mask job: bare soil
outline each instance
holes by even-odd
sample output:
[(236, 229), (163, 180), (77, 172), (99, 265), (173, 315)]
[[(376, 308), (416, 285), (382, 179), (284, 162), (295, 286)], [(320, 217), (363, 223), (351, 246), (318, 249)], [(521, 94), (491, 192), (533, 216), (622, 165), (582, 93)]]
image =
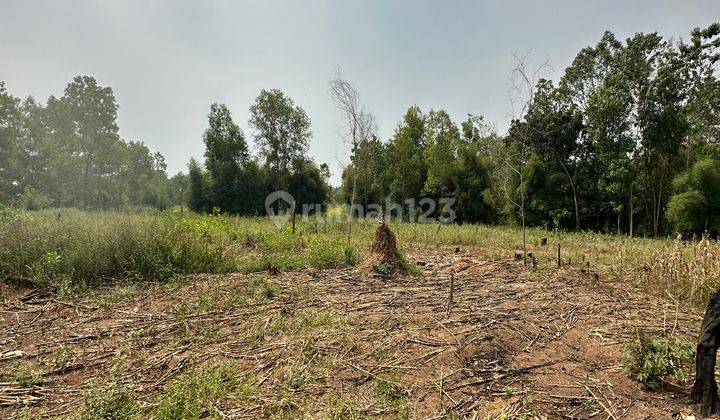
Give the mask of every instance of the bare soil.
[[(83, 395), (94, 383), (107, 381), (114, 366), (122, 362), (121, 382), (130, 383), (149, 414), (169, 383), (193, 367), (229, 360), (257, 391), (257, 396), (220, 403), (218, 409), (231, 418), (307, 415), (317, 417), (354, 410), (363, 415), (393, 418), (408, 411), (411, 418), (441, 418), (453, 413), (461, 417), (490, 418), (527, 414), (541, 418), (675, 418), (692, 413), (687, 397), (689, 388), (669, 385), (658, 391), (647, 391), (622, 371), (622, 346), (639, 330), (670, 332), (694, 342), (703, 314), (646, 294), (627, 283), (573, 268), (536, 273), (524, 270), (521, 262), (487, 260), (479, 253), (446, 249), (408, 256), (425, 274), (419, 277), (403, 276), (389, 279), (354, 269), (309, 270), (268, 275), (196, 275), (180, 288), (155, 288), (118, 303), (102, 305), (94, 299), (66, 302), (32, 292), (5, 290), (6, 301), (0, 309), (0, 418), (19, 418), (25, 406), (43, 410), (45, 416), (65, 416), (83, 407)], [(41, 384), (21, 387), (14, 374), (24, 363), (43, 371)], [(276, 286), (278, 291), (257, 295), (258, 280)], [(451, 271), (455, 273), (453, 302), (448, 311)], [(285, 320), (285, 327), (271, 328), (279, 318)], [(389, 399), (384, 384), (398, 395)]]

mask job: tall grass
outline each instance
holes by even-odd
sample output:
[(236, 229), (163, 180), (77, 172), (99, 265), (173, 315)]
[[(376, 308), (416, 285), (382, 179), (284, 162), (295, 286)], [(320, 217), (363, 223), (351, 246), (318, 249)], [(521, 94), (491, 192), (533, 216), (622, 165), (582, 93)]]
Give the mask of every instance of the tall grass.
[[(377, 223), (354, 223), (350, 236), (347, 222), (339, 221), (324, 223), (298, 221), (294, 235), (290, 226), (279, 229), (267, 218), (199, 215), (174, 213), (147, 213), (84, 212), (71, 209), (18, 213), (5, 209), (0, 214), (0, 280), (29, 282), (40, 285), (61, 284), (65, 281), (92, 283), (105, 280), (130, 279), (163, 280), (178, 274), (227, 272), (231, 271), (250, 272), (266, 270), (270, 266), (286, 271), (308, 267), (326, 268), (352, 266), (365, 257)], [(548, 271), (556, 268), (557, 248), (560, 244), (563, 266), (588, 267), (603, 271), (603, 277), (613, 281), (631, 282), (655, 293), (699, 306), (704, 305), (710, 293), (720, 287), (720, 245), (706, 237), (699, 241), (684, 242), (667, 239), (630, 238), (588, 232), (562, 233), (530, 228), (527, 233), (529, 248), (538, 263), (537, 270)], [(391, 228), (395, 231), (401, 251), (412, 254), (443, 247), (456, 246), (475, 249), (490, 258), (507, 259), (522, 248), (517, 228), (501, 226), (392, 223)], [(547, 238), (548, 246), (540, 246), (542, 238)]]
[(183, 273), (228, 271), (235, 268), (235, 259), (223, 249), (222, 242), (215, 240), (211, 234), (184, 219), (166, 216), (133, 215), (117, 213), (85, 213), (75, 210), (65, 210), (31, 213), (20, 213), (0, 220), (0, 279), (44, 285), (60, 281), (91, 282), (121, 278), (140, 278), (164, 280), (174, 275)]

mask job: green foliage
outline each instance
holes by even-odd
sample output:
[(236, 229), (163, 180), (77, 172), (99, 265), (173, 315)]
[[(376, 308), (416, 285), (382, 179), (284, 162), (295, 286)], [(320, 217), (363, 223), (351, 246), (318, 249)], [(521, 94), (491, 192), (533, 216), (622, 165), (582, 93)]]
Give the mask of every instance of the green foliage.
[(383, 400), (390, 403), (398, 403), (408, 395), (405, 389), (398, 381), (398, 375), (389, 375), (391, 376), (377, 378), (375, 382), (375, 394)]
[(15, 369), (14, 374), (14, 380), (22, 387), (32, 387), (38, 385), (42, 383), (44, 378), (42, 372), (36, 369), (28, 362), (23, 362)]
[(38, 190), (32, 187), (27, 187), (23, 192), (19, 199), (19, 206), (27, 210), (39, 210), (48, 208), (50, 205), (50, 200), (45, 194)]
[(168, 385), (165, 393), (160, 400), (154, 414), (157, 420), (180, 420), (205, 418), (214, 414), (217, 406), (223, 404), (228, 398), (247, 398), (256, 393), (255, 389), (245, 383), (237, 376), (235, 367), (228, 363), (208, 367), (203, 371), (199, 372), (194, 369)]
[(679, 231), (700, 233), (707, 229), (720, 229), (720, 178), (720, 162), (713, 159), (707, 158), (697, 162), (688, 170), (677, 176), (673, 182), (676, 194), (672, 196), (668, 204), (667, 217), (674, 229)]
[(77, 417), (82, 420), (121, 420), (140, 419), (140, 408), (133, 394), (129, 385), (120, 383), (114, 379), (103, 385), (95, 383), (84, 393), (84, 405)]
[(255, 131), (254, 139), (260, 148), (260, 155), (265, 159), (265, 163), (270, 172), (271, 181), (275, 186), (280, 187), (284, 185), (283, 179), (292, 161), (305, 155), (311, 135), (309, 118), (302, 108), (295, 105), (292, 99), (288, 97), (280, 90), (274, 89), (270, 90), (262, 90), (250, 109), (251, 117), (249, 123)]
[(153, 216), (137, 216), (108, 213), (87, 214), (64, 210), (58, 213), (25, 214), (0, 224), (0, 277), (9, 280), (29, 282), (41, 285), (66, 282), (65, 287), (116, 277), (166, 280), (177, 274), (201, 272), (222, 272), (235, 268), (234, 258), (226, 254), (220, 241), (211, 241), (210, 231), (202, 220), (173, 218)]
[(88, 208), (120, 208), (125, 206), (148, 205), (163, 209), (169, 205), (164, 158), (158, 153), (153, 153), (141, 142), (125, 141), (119, 137), (117, 123), (117, 105), (112, 88), (100, 86), (94, 78), (87, 76), (77, 76), (67, 86), (62, 97), (50, 97), (44, 106), (31, 98), (21, 102), (8, 94), (3, 85), (0, 85), (0, 174), (0, 201), (17, 203), (30, 210), (52, 207), (70, 206)]
[(623, 356), (624, 371), (639, 382), (643, 383), (648, 389), (658, 389), (666, 377), (672, 377), (678, 382), (683, 383), (688, 379), (689, 371), (694, 359), (694, 351), (692, 345), (675, 338), (657, 334), (639, 333), (635, 339), (625, 345)]

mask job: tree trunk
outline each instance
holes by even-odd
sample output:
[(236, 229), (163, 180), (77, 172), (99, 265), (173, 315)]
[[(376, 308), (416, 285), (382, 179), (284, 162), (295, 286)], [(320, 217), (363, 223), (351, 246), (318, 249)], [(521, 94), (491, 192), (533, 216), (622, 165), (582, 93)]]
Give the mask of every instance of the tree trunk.
[(568, 177), (571, 187), (573, 196), (575, 215), (576, 226), (575, 227), (576, 231), (580, 230), (579, 207), (576, 188), (574, 180), (574, 177), (571, 176), (565, 164), (561, 162), (561, 165), (565, 172)]
[(629, 206), (629, 235), (631, 239), (633, 236), (633, 214), (634, 210), (633, 205), (633, 194), (632, 185), (630, 189)]
[(719, 399), (718, 398), (718, 389), (715, 376), (716, 357), (719, 343), (720, 333), (720, 291), (717, 291), (711, 296), (702, 324), (698, 340), (696, 352), (696, 369), (695, 382), (691, 394), (691, 398), (694, 403), (701, 404), (701, 414), (703, 417), (710, 416), (718, 412)]

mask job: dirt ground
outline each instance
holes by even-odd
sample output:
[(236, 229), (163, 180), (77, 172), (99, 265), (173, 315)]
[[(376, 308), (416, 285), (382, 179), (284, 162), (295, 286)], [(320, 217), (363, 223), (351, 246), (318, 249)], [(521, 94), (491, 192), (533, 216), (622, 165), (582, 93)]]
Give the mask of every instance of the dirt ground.
[[(631, 285), (571, 268), (543, 273), (527, 272), (518, 261), (488, 261), (478, 252), (449, 249), (408, 256), (424, 272), (422, 277), (387, 278), (350, 269), (318, 270), (248, 275), (199, 275), (177, 288), (155, 287), (114, 303), (100, 302), (94, 297), (68, 303), (29, 291), (5, 291), (6, 302), (0, 309), (0, 418), (16, 418), (29, 411), (47, 416), (65, 416), (79, 411), (89, 388), (113, 378), (131, 385), (147, 416), (172, 382), (192, 369), (229, 361), (255, 390), (251, 395), (219, 402), (216, 409), (230, 418), (360, 416), (443, 418), (450, 416), (473, 418), (626, 418), (635, 419), (680, 418), (693, 412), (687, 400), (688, 389), (668, 386), (658, 391), (646, 391), (622, 371), (622, 347), (638, 331), (671, 331), (693, 343), (703, 314), (675, 306), (674, 302), (645, 295)], [(23, 368), (42, 372), (42, 380), (28, 387), (18, 384), (15, 372)], [(451, 276), (453, 284), (453, 302), (448, 311)]]

